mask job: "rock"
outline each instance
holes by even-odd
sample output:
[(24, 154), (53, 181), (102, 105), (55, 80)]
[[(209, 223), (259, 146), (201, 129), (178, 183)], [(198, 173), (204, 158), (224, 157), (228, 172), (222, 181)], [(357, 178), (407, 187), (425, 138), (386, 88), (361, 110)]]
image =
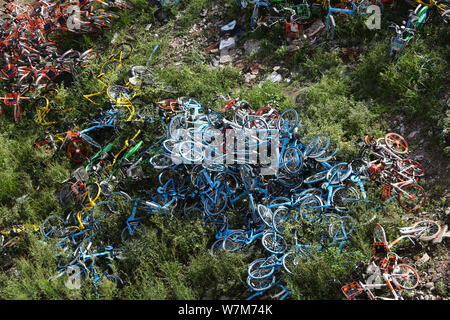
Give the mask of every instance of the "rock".
[(407, 136), (408, 139), (413, 139), (417, 134), (418, 133), (420, 132), (417, 130), (415, 131), (414, 131)]
[(220, 61), (219, 59), (220, 64), (223, 64), (228, 63), (233, 61), (232, 54), (231, 50), (222, 50), (220, 53)]
[(316, 20), (309, 28), (305, 30), (305, 33), (307, 37), (312, 37), (322, 30), (324, 27), (325, 29), (325, 24), (321, 21), (323, 20)]
[(147, 31), (147, 32), (151, 29), (152, 25), (153, 24), (149, 24), (145, 27), (145, 31)]
[(260, 50), (260, 46), (259, 41), (253, 40), (248, 40), (244, 43), (243, 48), (246, 55), (251, 55), (259, 51)]
[(434, 283), (433, 282), (429, 282), (424, 285), (427, 289), (432, 290), (434, 287)]
[(430, 260), (430, 258), (428, 254), (426, 253), (415, 263), (419, 266), (425, 263)]
[(275, 71), (273, 71), (266, 79), (266, 81), (270, 81), (276, 83), (276, 82), (280, 82), (282, 80), (282, 76)]
[(256, 75), (251, 73), (248, 73), (244, 75), (244, 81), (247, 83), (251, 82), (252, 80), (256, 79), (257, 76)]

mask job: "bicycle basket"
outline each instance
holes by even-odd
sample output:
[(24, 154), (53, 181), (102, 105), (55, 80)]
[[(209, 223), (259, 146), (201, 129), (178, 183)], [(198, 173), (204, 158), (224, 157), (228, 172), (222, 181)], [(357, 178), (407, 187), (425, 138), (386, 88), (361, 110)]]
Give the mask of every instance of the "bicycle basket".
[(374, 242), (373, 245), (373, 256), (377, 258), (385, 258), (390, 250), (389, 249), (388, 245), (384, 242)]
[(404, 40), (400, 38), (394, 37), (391, 40), (391, 49), (395, 51), (399, 51), (405, 46), (406, 46), (407, 41)]
[(351, 300), (363, 292), (363, 290), (359, 284), (358, 282), (352, 282), (352, 283), (345, 285), (341, 287), (341, 290), (346, 297), (347, 299)]

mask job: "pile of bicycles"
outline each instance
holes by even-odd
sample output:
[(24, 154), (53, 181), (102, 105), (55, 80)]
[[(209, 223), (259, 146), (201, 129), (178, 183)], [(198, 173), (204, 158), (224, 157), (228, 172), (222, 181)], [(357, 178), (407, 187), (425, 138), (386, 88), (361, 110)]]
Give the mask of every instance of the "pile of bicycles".
[[(370, 300), (403, 300), (403, 293), (407, 290), (415, 289), (419, 283), (419, 276), (417, 272), (413, 267), (406, 263), (404, 259), (391, 250), (397, 243), (404, 239), (410, 240), (414, 246), (420, 245), (420, 241), (429, 241), (435, 239), (442, 231), (441, 227), (437, 222), (429, 220), (423, 220), (415, 223), (410, 227), (404, 227), (399, 229), (401, 236), (390, 243), (387, 240), (384, 228), (379, 224), (375, 224), (373, 234), (374, 239), (373, 246), (373, 254), (370, 260), (366, 263), (360, 262), (357, 266), (344, 280), (354, 280), (350, 283), (346, 284), (341, 287), (342, 292), (346, 298), (352, 300), (361, 298), (361, 294), (365, 293)], [(338, 279), (337, 283), (342, 283)]]
[(420, 177), (424, 176), (424, 167), (418, 162), (404, 157), (408, 151), (408, 145), (405, 139), (400, 135), (393, 133), (389, 133), (383, 138), (377, 138), (370, 136), (365, 137), (365, 142), (360, 151), (361, 156), (368, 170), (367, 174), (370, 180), (375, 181), (382, 184), (383, 188), (382, 195), (382, 199), (392, 200), (397, 197), (399, 204), (405, 209), (411, 211), (415, 211), (422, 207), (426, 199), (425, 191), (417, 184)]
[[(6, 106), (14, 106), (14, 118), (17, 123), (22, 119), (22, 100), (29, 99), (26, 94), (39, 95), (42, 90), (52, 88), (58, 83), (70, 84), (77, 78), (77, 70), (88, 67), (97, 58), (98, 52), (92, 48), (82, 52), (72, 49), (63, 51), (58, 44), (64, 37), (75, 34), (97, 34), (102, 31), (110, 28), (112, 19), (120, 16), (112, 11), (132, 10), (131, 1), (85, 1), (69, 3), (62, 1), (41, 1), (30, 4), (19, 1), (10, 0), (3, 4), (0, 35), (0, 53), (2, 57), (0, 78), (6, 83), (6, 88), (10, 93), (2, 98)], [(0, 105), (0, 117), (5, 115), (4, 107)]]
[[(236, 5), (244, 9), (250, 7), (252, 11), (250, 21), (251, 30), (259, 27), (268, 28), (280, 23), (284, 24), (285, 34), (286, 38), (299, 38), (303, 31), (315, 21), (325, 15), (326, 33), (327, 38), (331, 40), (335, 38), (336, 30), (336, 20), (350, 16), (361, 16), (365, 15), (369, 16), (374, 10), (368, 10), (370, 6), (379, 6), (380, 13), (387, 8), (391, 8), (395, 5), (393, 0), (378, 0), (374, 1), (364, 0), (347, 1), (333, 0), (317, 0), (313, 1), (301, 0), (254, 0), (250, 1), (242, 0), (236, 0)], [(448, 23), (450, 19), (450, 4), (446, 1), (436, 1), (432, 0), (428, 1), (416, 0), (418, 5), (414, 10), (410, 10), (408, 23), (401, 27), (395, 24), (391, 24), (391, 27), (396, 29), (396, 36), (392, 38), (391, 44), (390, 55), (397, 55), (407, 44), (426, 21), (429, 15), (429, 11), (434, 7), (444, 23)]]

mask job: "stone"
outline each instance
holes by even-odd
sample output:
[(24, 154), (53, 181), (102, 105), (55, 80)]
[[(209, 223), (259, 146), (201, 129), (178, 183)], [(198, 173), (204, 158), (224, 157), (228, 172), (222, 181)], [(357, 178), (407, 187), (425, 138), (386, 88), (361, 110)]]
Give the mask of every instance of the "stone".
[(281, 81), (282, 80), (282, 76), (278, 73), (275, 71), (273, 71), (266, 79), (266, 81), (270, 81), (276, 83)]
[(256, 75), (251, 73), (248, 73), (244, 75), (244, 81), (247, 83), (251, 82), (252, 80), (256, 79), (257, 76)]
[(428, 254), (426, 252), (417, 262), (416, 264), (420, 266), (421, 265), (425, 263), (430, 260), (430, 258)]
[(434, 283), (432, 282), (428, 282), (424, 285), (427, 289), (432, 290), (434, 287)]
[(233, 61), (232, 54), (233, 53), (229, 51), (231, 50), (222, 50), (220, 53), (220, 60), (219, 60), (221, 64), (223, 64), (228, 63)]
[(418, 133), (420, 132), (417, 130), (412, 132), (406, 137), (409, 139), (413, 139), (417, 134)]
[(243, 46), (244, 52), (247, 55), (251, 55), (259, 51), (260, 50), (260, 46), (259, 41), (253, 40), (247, 40), (244, 44)]

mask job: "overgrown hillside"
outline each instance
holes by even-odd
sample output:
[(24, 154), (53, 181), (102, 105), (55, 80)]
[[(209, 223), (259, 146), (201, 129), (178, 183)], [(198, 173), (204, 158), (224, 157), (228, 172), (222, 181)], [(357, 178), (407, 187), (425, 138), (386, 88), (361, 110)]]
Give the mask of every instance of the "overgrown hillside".
[[(53, 130), (59, 132), (73, 128), (84, 129), (106, 109), (107, 94), (100, 95), (96, 106), (82, 96), (102, 90), (103, 86), (96, 78), (115, 44), (126, 41), (132, 44), (134, 50), (109, 79), (107, 85), (124, 84), (131, 66), (147, 64), (148, 57), (156, 85), (143, 87), (138, 97), (140, 110), (152, 110), (161, 99), (193, 97), (203, 106), (219, 112), (225, 101), (216, 96), (231, 94), (258, 108), (276, 104), (278, 111), (295, 108), (301, 121), (298, 131), (305, 143), (317, 134), (325, 134), (339, 143), (338, 161), (350, 161), (357, 157), (365, 134), (382, 137), (389, 132), (400, 133), (409, 143), (409, 158), (419, 161), (426, 170), (420, 184), (426, 193), (426, 202), (420, 210), (411, 212), (403, 209), (396, 200), (388, 202), (381, 200), (382, 185), (371, 184), (367, 190), (368, 198), (385, 207), (371, 223), (355, 230), (340, 254), (335, 248), (314, 253), (315, 259), (299, 264), (296, 274), (282, 276), (291, 293), (287, 299), (344, 299), (339, 286), (332, 281), (349, 273), (359, 260), (368, 261), (372, 255), (373, 229), (375, 222), (384, 226), (389, 242), (400, 236), (398, 229), (423, 219), (435, 220), (442, 226), (449, 224), (449, 134), (441, 135), (442, 130), (450, 127), (449, 91), (450, 29), (433, 15), (394, 64), (387, 56), (393, 31), (388, 28), (391, 21), (399, 23), (406, 18), (411, 5), (401, 1), (393, 8), (383, 11), (380, 30), (367, 30), (361, 17), (339, 18), (335, 40), (327, 41), (323, 38), (287, 41), (282, 24), (251, 30), (249, 24), (251, 9), (242, 9), (232, 0), (180, 0), (178, 4), (168, 7), (168, 23), (161, 23), (154, 15), (155, 8), (145, 0), (133, 0), (134, 10), (121, 13), (114, 21), (112, 29), (97, 35), (75, 35), (64, 40), (60, 45), (82, 51), (93, 48), (101, 51), (98, 60), (78, 73), (78, 79), (69, 86), (59, 85), (55, 101), (66, 108), (73, 108)], [(56, 275), (61, 253), (50, 239), (44, 238), (40, 231), (28, 232), (22, 240), (3, 252), (0, 273), (0, 299), (244, 299), (250, 296), (246, 282), (250, 263), (265, 254), (258, 240), (244, 250), (211, 255), (210, 248), (215, 239), (213, 225), (197, 220), (191, 221), (175, 211), (173, 218), (155, 215), (143, 221), (147, 231), (144, 241), (121, 242), (121, 233), (133, 207), (129, 205), (103, 220), (101, 233), (92, 245), (110, 245), (124, 250), (120, 258), (110, 262), (98, 258), (101, 265), (111, 263), (114, 271), (124, 282), (116, 287), (106, 280), (98, 289), (88, 280), (78, 289), (70, 289), (64, 276), (52, 281), (47, 280)], [(22, 103), (24, 114), (21, 123), (14, 123), (11, 108), (5, 107), (6, 113), (0, 123), (0, 225), (3, 229), (20, 224), (40, 224), (51, 215), (65, 217), (67, 213), (56, 197), (62, 183), (81, 165), (69, 160), (64, 149), (53, 155), (34, 152), (35, 141), (50, 128), (36, 125), (34, 98)], [(423, 248), (413, 247), (407, 239), (397, 245), (395, 251), (418, 270), (420, 284), (405, 297), (412, 299), (449, 299), (448, 237), (440, 243), (423, 242)], [(163, 137), (163, 128), (157, 123), (129, 122), (115, 135), (110, 131), (102, 131), (97, 137), (106, 144), (112, 136), (116, 144), (114, 151), (118, 152), (126, 140), (142, 130), (136, 141), (143, 141), (143, 151)], [(149, 168), (146, 180), (117, 185), (115, 191), (124, 190), (134, 198), (156, 194), (159, 170)], [(234, 49), (224, 58), (219, 49), (220, 27), (235, 20), (242, 31)], [(305, 242), (318, 243), (317, 226), (298, 220), (293, 226)], [(227, 213), (233, 229), (242, 228), (241, 211), (230, 209)], [(5, 86), (0, 95), (5, 96), (8, 92)], [(431, 258), (427, 261), (421, 260), (426, 254)], [(264, 295), (259, 299), (270, 299), (270, 295)]]

